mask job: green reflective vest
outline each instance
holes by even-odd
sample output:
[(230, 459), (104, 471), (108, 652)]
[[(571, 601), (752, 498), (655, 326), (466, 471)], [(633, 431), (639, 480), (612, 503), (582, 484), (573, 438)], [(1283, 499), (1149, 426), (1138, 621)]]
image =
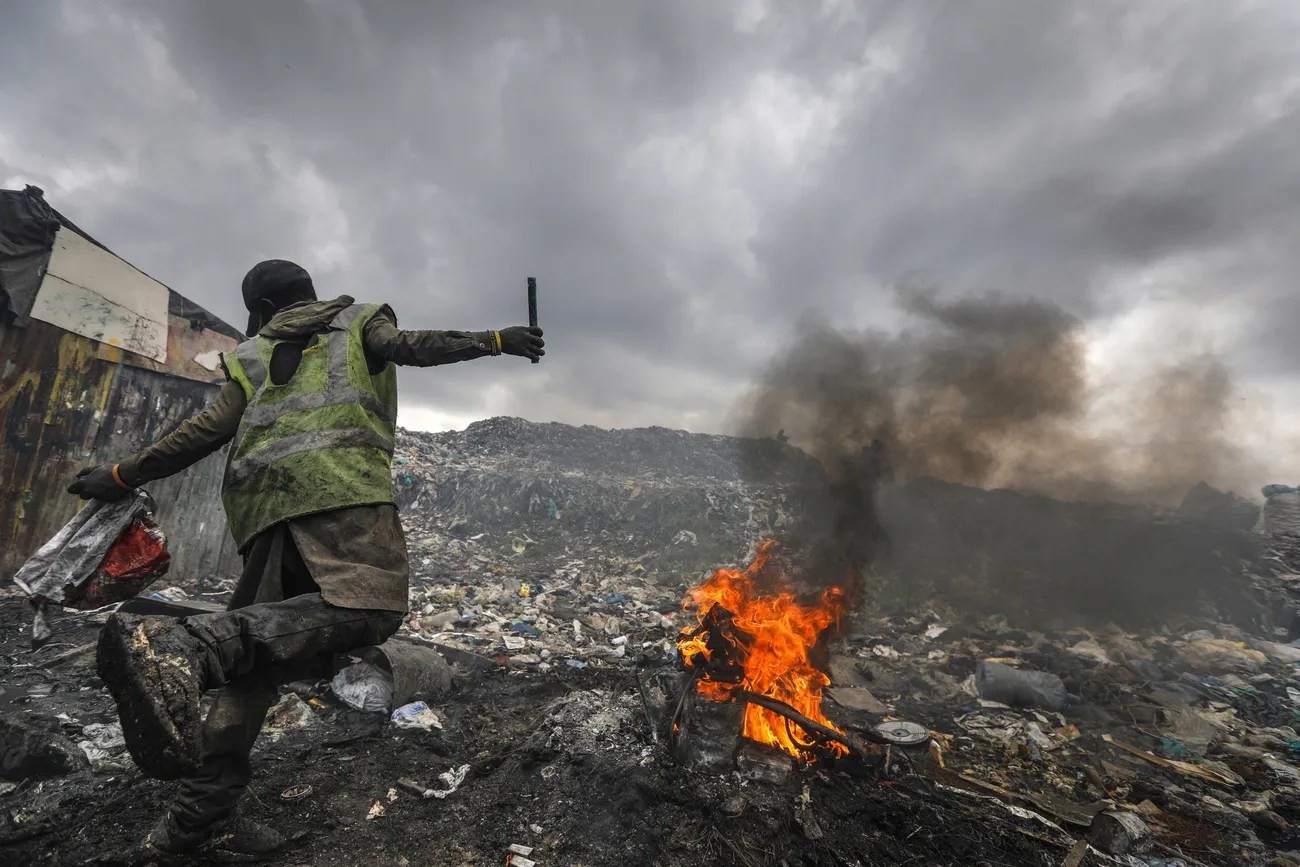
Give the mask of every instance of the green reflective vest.
[(222, 355), (231, 378), (242, 386), (248, 402), (230, 450), (221, 495), (232, 533), (241, 551), (255, 535), (276, 524), (295, 517), (352, 506), (393, 502), (391, 467), (395, 438), (397, 400), (395, 366), (389, 363), (376, 375), (370, 374), (363, 343), (363, 329), (380, 305), (353, 305), (340, 312), (323, 332), (313, 335), (292, 378), (283, 385), (272, 384), (267, 373), (275, 346), (283, 341), (257, 336)]

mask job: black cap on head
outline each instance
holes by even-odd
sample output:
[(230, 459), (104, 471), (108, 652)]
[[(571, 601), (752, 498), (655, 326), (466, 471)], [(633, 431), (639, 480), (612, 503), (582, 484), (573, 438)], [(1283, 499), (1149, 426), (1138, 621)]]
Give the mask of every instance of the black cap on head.
[(314, 299), (315, 295), (311, 277), (303, 267), (286, 260), (273, 259), (259, 262), (244, 277), (241, 288), (245, 305), (250, 314), (246, 335), (250, 337), (255, 336), (261, 325), (259, 305), (262, 300), (270, 300), (277, 308), (296, 301)]

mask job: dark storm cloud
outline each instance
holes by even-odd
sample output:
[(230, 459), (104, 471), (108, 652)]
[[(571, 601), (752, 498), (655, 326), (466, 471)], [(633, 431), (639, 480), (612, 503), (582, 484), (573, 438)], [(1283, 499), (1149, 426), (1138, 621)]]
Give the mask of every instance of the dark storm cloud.
[[(235, 286), (250, 263), (270, 255), (297, 259), (314, 273), (321, 291), (392, 302), (407, 327), (481, 328), (520, 320), (525, 275), (539, 276), (550, 354), (541, 367), (495, 360), (402, 375), (403, 408), (426, 407), (463, 419), (498, 412), (610, 425), (661, 424), (717, 429), (738, 394), (809, 310), (849, 327), (896, 324), (893, 286), (916, 274), (956, 295), (992, 287), (1056, 302), (1087, 325), (1153, 302), (1199, 305), (1230, 291), (1243, 312), (1231, 329), (1203, 323), (1240, 371), (1274, 382), (1296, 363), (1291, 339), (1300, 311), (1282, 303), (1300, 260), (1300, 172), (1291, 156), (1299, 136), (1295, 15), (1284, 4), (960, 3), (467, 3), (221, 2), (86, 4), (29, 1), (7, 4), (0, 49), (11, 72), (0, 86), (0, 183), (39, 183), (56, 205), (135, 264), (235, 322), (241, 317)], [(1174, 275), (1153, 283), (1138, 276), (1163, 267)]]

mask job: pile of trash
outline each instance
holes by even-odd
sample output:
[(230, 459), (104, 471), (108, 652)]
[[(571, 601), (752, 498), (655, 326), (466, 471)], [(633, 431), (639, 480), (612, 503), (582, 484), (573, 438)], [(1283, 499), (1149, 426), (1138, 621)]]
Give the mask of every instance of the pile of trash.
[(918, 772), (938, 782), (1036, 813), (1065, 833), (1113, 856), (1139, 856), (1140, 864), (1292, 864), (1273, 854), (1300, 842), (1300, 644), (1251, 635), (1225, 623), (1187, 632), (1132, 633), (1116, 627), (1049, 632), (1014, 629), (1000, 616), (951, 625), (934, 611), (914, 616), (866, 620), (832, 663), (829, 716), (849, 726), (860, 708), (921, 721), (932, 731), (931, 760)]
[(790, 524), (799, 480), (816, 471), (816, 463), (800, 451), (773, 441), (742, 440), (654, 428), (618, 432), (500, 418), (472, 424), (465, 432), (399, 434), (393, 474), (413, 568), (410, 629), (417, 636), (546, 670), (559, 664), (575, 668), (671, 659), (681, 591), (721, 565), (745, 558), (757, 539), (779, 533)]
[[(399, 432), (394, 474), (412, 564), (411, 631), (418, 636), (525, 665), (586, 667), (672, 659), (681, 593), (721, 566), (747, 563), (761, 539), (789, 537), (807, 516), (805, 505), (826, 482), (823, 470), (809, 455), (776, 440), (745, 440), (653, 428), (613, 431), (500, 418), (475, 423), (462, 432), (429, 433)], [(1277, 507), (1294, 489), (1269, 488), (1268, 509), (1198, 484), (1176, 510), (1094, 503), (1074, 503), (921, 479), (880, 488), (875, 499), (887, 540), (866, 588), (875, 607), (904, 611), (941, 605), (960, 618), (1000, 614), (1016, 627), (1050, 628), (1115, 623), (1130, 629), (1147, 629), (1171, 621), (1231, 623), (1245, 630), (1300, 627), (1300, 610), (1284, 579), (1299, 565), (1284, 557), (1288, 537), (1254, 531), (1268, 521), (1280, 527)]]
[(432, 577), (455, 566), (466, 556), (515, 557), (556, 562), (567, 552), (608, 551), (674, 568), (696, 568), (742, 550), (754, 534), (770, 534), (789, 522), (786, 492), (792, 482), (818, 468), (804, 453), (774, 441), (744, 440), (652, 428), (617, 432), (500, 418), (474, 423), (463, 432), (427, 433), (400, 431), (394, 466), (394, 485), (413, 549), (416, 577)]
[[(1260, 505), (1198, 485), (1175, 510), (1069, 503), (918, 479), (888, 486), (877, 497), (888, 541), (867, 581), (868, 602), (827, 646), (823, 713), (845, 733), (906, 719), (929, 735), (920, 747), (893, 750), (873, 776), (834, 763), (784, 769), (739, 762), (725, 774), (684, 768), (664, 741), (660, 685), (682, 682), (675, 657), (683, 593), (718, 568), (748, 564), (760, 540), (788, 535), (805, 518), (809, 488), (825, 482), (817, 462), (781, 442), (736, 440), (655, 429), (614, 432), (496, 418), (450, 434), (400, 432), (394, 472), (412, 563), (411, 614), (395, 639), (345, 658), (333, 678), (287, 685), (259, 739), (251, 811), (299, 840), (290, 862), (735, 865), (889, 863), (1178, 867), (1300, 864), (1300, 491), (1271, 485)], [(26, 604), (15, 590), (0, 602), (0, 655), (8, 664), (0, 712), (0, 840), (22, 860), (74, 863), (134, 842), (153, 821), (172, 790), (141, 778), (126, 753), (107, 697), (93, 680), (93, 644), (102, 611), (60, 617), (50, 642), (34, 655), (23, 644)], [(131, 604), (219, 605), (223, 588), (174, 580)]]

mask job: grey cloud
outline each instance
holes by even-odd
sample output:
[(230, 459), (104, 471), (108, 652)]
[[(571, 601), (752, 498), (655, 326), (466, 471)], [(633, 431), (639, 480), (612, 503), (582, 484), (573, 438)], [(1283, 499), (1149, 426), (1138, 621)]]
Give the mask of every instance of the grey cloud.
[[(1173, 291), (1194, 304), (1231, 280), (1244, 305), (1282, 298), (1297, 264), (1300, 176), (1290, 155), (1298, 138), (1293, 35), (1277, 8), (1153, 3), (828, 3), (774, 2), (749, 33), (735, 27), (740, 3), (331, 3), (161, 2), (124, 4), (10, 3), (0, 49), (19, 71), (0, 87), (0, 134), (19, 146), (0, 156), (0, 173), (43, 184), (55, 204), (131, 261), (234, 322), (242, 316), (235, 288), (246, 267), (267, 255), (294, 258), (312, 270), (322, 291), (391, 302), (406, 327), (483, 328), (521, 320), (525, 276), (539, 276), (549, 349), (544, 371), (486, 362), (402, 375), (402, 400), (459, 413), (498, 411), (577, 422), (722, 426), (734, 400), (809, 309), (850, 328), (900, 322), (894, 286), (917, 277), (953, 294), (991, 288), (1055, 301), (1086, 323), (1144, 301), (1139, 291), (1113, 288), (1118, 274), (1191, 255), (1214, 259)], [(1276, 305), (1239, 339), (1234, 364), (1261, 377), (1296, 363), (1290, 350), (1264, 348), (1292, 329), (1300, 310)], [(766, 76), (797, 95), (772, 121), (754, 120), (753, 88)], [(793, 135), (809, 105), (811, 132), (785, 161), (772, 156), (775, 135)], [(95, 181), (67, 181), (70, 165), (119, 172)]]

